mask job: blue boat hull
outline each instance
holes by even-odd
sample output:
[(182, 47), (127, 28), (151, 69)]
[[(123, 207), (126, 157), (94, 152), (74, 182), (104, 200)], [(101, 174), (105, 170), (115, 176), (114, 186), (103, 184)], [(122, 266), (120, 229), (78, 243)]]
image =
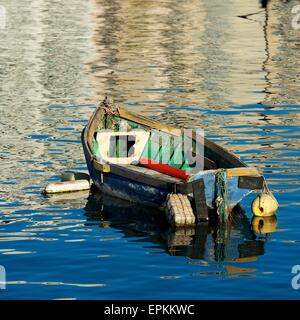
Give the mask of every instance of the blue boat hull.
[[(165, 203), (169, 190), (153, 187), (143, 183), (135, 181), (110, 173), (102, 173), (94, 168), (91, 162), (87, 161), (90, 174), (93, 181), (99, 190), (109, 195), (133, 202), (154, 206), (161, 206)], [(241, 200), (253, 191), (249, 189), (240, 189), (238, 186), (238, 177), (232, 177), (227, 180), (227, 195), (228, 207), (231, 209), (235, 207)], [(203, 179), (205, 187), (205, 198), (208, 207), (213, 209), (215, 207), (216, 187), (215, 175), (213, 171), (204, 171), (202, 175), (197, 178)]]
[(91, 162), (88, 162), (88, 169), (91, 177), (94, 183), (98, 188), (101, 191), (105, 193), (128, 201), (140, 203), (153, 206), (162, 206), (164, 203), (169, 192), (167, 189), (162, 189), (153, 187), (146, 184), (130, 180), (126, 178), (110, 173), (106, 173), (104, 174), (97, 170), (92, 166)]

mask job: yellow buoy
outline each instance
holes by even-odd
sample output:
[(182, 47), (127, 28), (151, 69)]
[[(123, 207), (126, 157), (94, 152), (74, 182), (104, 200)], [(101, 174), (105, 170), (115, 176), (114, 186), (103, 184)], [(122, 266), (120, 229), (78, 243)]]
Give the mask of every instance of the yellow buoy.
[(264, 217), (257, 217), (259, 216), (253, 217), (253, 218), (251, 223), (253, 231), (257, 234), (265, 234), (275, 232), (277, 227), (278, 222), (277, 219), (276, 215), (272, 215), (274, 216)]
[(255, 216), (263, 217), (267, 217), (271, 216), (275, 214), (279, 206), (277, 201), (276, 199), (271, 192), (266, 192), (268, 193), (263, 193), (259, 195), (253, 200), (252, 205), (252, 211)]

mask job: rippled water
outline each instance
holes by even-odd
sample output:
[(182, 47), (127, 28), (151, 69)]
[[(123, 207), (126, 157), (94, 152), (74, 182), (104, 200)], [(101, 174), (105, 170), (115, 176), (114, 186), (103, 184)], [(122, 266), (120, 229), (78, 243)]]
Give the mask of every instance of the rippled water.
[[(0, 4), (6, 8), (6, 28), (0, 31), (0, 100), (1, 122), (0, 237), (0, 264), (6, 268), (7, 283), (6, 290), (0, 290), (0, 299), (52, 299), (71, 298), (82, 299), (165, 298), (172, 299), (253, 298), (257, 299), (282, 298), (298, 299), (300, 293), (291, 287), (292, 266), (300, 263), (299, 173), (300, 31), (291, 28), (292, 8), (299, 1), (271, 1), (266, 11), (254, 0), (202, 1), (76, 0), (72, 1), (28, 0), (21, 1), (0, 0)], [(47, 183), (58, 180), (62, 170), (86, 170), (79, 135), (99, 99), (107, 93), (134, 111), (185, 127), (203, 127), (208, 136), (236, 153), (250, 165), (257, 165), (262, 169), (280, 204), (276, 233), (256, 236), (251, 228), (251, 197), (242, 203), (244, 212), (237, 213), (224, 243), (218, 243), (215, 228), (199, 227), (195, 230), (170, 230), (158, 212), (96, 195), (80, 194), (50, 198), (43, 197), (40, 192)]]

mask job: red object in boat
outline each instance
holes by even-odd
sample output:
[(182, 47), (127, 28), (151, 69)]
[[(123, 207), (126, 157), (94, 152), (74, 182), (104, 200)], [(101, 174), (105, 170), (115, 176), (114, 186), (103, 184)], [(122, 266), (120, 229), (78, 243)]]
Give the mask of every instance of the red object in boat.
[(187, 181), (190, 177), (191, 175), (185, 171), (171, 166), (166, 164), (161, 163), (151, 159), (145, 158), (141, 158), (139, 163), (143, 166), (165, 174), (171, 176), (182, 179), (182, 180)]

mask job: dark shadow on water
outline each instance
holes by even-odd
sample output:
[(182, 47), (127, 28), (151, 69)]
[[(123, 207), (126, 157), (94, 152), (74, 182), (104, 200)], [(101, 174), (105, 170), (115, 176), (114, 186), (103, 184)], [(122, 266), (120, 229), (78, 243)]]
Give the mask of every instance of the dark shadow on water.
[(268, 3), (268, 0), (260, 0), (261, 6), (264, 8), (266, 8)]
[(120, 230), (128, 241), (145, 243), (149, 243), (149, 247), (157, 248), (157, 245), (170, 255), (175, 256), (184, 256), (190, 259), (199, 259), (209, 261), (233, 261), (254, 260), (265, 253), (265, 243), (268, 237), (258, 238), (252, 230), (250, 222), (241, 208), (237, 207), (231, 216), (230, 221), (222, 228), (218, 227), (212, 220), (210, 223), (201, 223), (194, 227), (180, 228), (174, 228), (169, 226), (166, 220), (164, 212), (158, 209), (134, 204), (105, 195), (96, 193), (90, 195), (85, 208), (87, 220), (86, 225), (93, 225), (97, 224), (101, 228), (114, 228)]

